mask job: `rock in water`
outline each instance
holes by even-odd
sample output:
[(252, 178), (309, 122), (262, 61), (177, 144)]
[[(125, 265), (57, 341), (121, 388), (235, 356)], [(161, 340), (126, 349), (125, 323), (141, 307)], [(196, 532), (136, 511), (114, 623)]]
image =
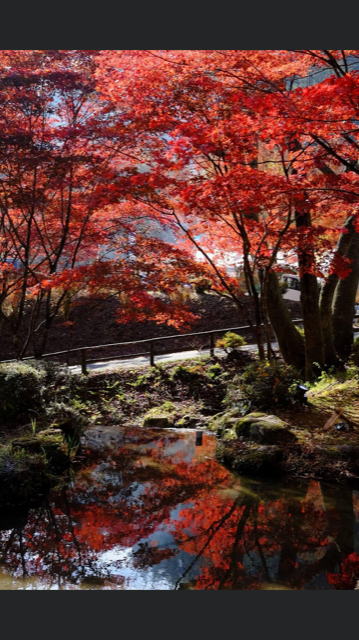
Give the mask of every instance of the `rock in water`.
[(170, 428), (174, 426), (174, 421), (172, 416), (158, 414), (160, 415), (145, 416), (143, 423), (143, 427), (150, 428)]
[(229, 444), (222, 449), (219, 447), (217, 453), (220, 460), (229, 465), (238, 473), (252, 475), (275, 475), (281, 471), (281, 463), (283, 459), (283, 452), (280, 447), (273, 445), (265, 445), (263, 446), (253, 445), (245, 447), (238, 451)]
[(236, 433), (238, 438), (243, 437), (248, 441), (271, 445), (279, 444), (285, 442), (292, 442), (296, 441), (296, 436), (288, 428), (285, 422), (273, 415), (260, 414), (256, 413), (252, 413), (237, 421), (235, 428)]

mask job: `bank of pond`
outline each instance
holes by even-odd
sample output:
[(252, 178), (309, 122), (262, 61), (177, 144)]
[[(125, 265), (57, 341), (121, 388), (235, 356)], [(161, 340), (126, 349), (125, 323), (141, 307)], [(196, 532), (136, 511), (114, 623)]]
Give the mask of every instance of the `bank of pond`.
[[(354, 589), (359, 571), (359, 445), (356, 420), (358, 387), (355, 375), (335, 379), (324, 377), (303, 396), (290, 371), (253, 362), (205, 360), (137, 371), (76, 377), (54, 364), (19, 365), (0, 372), (0, 411), (1, 415), (0, 474), (0, 588), (11, 589)], [(347, 408), (333, 413), (338, 394), (347, 401)], [(260, 383), (262, 403), (254, 401)], [(7, 388), (7, 398), (1, 399), (1, 389)]]
[(61, 486), (51, 490), (36, 502), (16, 508), (4, 507), (0, 510), (0, 589), (353, 589), (359, 572), (359, 489), (309, 478), (281, 482), (237, 475), (216, 460), (216, 436), (204, 433), (200, 440), (194, 430), (126, 428), (115, 426), (92, 426), (83, 436), (82, 458), (74, 465), (71, 478)]

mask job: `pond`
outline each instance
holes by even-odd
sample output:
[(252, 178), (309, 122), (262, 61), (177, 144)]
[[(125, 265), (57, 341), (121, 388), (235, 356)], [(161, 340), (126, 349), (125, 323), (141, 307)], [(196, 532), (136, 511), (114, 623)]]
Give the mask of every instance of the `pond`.
[(244, 478), (231, 473), (214, 460), (215, 437), (204, 434), (201, 443), (194, 431), (127, 429), (116, 427), (94, 427), (86, 433), (81, 460), (69, 486), (51, 493), (43, 503), (34, 508), (0, 511), (0, 589), (122, 589), (126, 590), (227, 589), (353, 589), (359, 576), (359, 492), (350, 488), (302, 478), (291, 484)]

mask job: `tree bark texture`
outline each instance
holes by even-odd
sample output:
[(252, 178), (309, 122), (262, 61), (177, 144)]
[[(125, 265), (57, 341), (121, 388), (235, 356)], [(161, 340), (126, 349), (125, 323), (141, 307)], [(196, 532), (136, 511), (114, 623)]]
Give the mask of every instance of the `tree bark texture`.
[[(305, 337), (305, 379), (309, 381), (313, 380), (315, 374), (319, 372), (324, 366), (324, 348), (323, 335), (319, 307), (319, 289), (316, 276), (309, 272), (314, 268), (314, 253), (313, 248), (307, 240), (302, 239), (302, 242), (298, 249), (298, 259), (301, 289), (301, 293), (300, 297), (302, 308)], [(310, 212), (296, 212), (296, 227), (304, 231), (311, 226), (311, 219)]]
[(334, 345), (337, 353), (343, 360), (347, 360), (350, 354), (353, 341), (353, 323), (355, 312), (355, 301), (359, 280), (359, 233), (354, 231), (352, 241), (347, 256), (352, 262), (351, 264), (352, 272), (344, 279), (339, 280), (335, 290), (333, 305), (332, 323), (333, 327)]
[[(337, 273), (333, 273), (328, 277), (321, 290), (320, 297), (320, 312), (323, 335), (324, 346), (325, 364), (331, 366), (336, 366), (339, 362), (335, 349), (333, 332), (332, 317), (332, 307), (336, 288), (340, 280)], [(336, 249), (336, 253), (343, 257), (347, 256), (353, 238), (356, 232), (353, 222), (353, 216), (349, 217), (344, 226), (345, 231), (340, 236)]]
[(304, 339), (292, 321), (289, 310), (283, 299), (276, 273), (272, 271), (268, 272), (267, 292), (266, 305), (271, 324), (277, 339), (282, 356), (286, 363), (294, 367), (300, 372), (303, 372), (305, 367), (305, 354)]

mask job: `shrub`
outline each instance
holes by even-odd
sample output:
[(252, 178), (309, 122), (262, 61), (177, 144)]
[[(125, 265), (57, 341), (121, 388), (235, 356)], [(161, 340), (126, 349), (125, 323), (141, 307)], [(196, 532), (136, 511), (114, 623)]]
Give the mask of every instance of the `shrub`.
[(176, 412), (176, 408), (171, 402), (167, 401), (165, 401), (162, 405), (153, 407), (148, 411), (146, 415), (151, 417), (154, 416), (165, 414), (171, 414)]
[(14, 363), (6, 363), (0, 364), (0, 414), (3, 416), (8, 416), (16, 414), (24, 414), (30, 411), (41, 412), (44, 407), (44, 392), (45, 388), (46, 372), (27, 363), (20, 362)]
[(278, 406), (286, 406), (297, 401), (298, 394), (298, 389), (297, 385), (301, 382), (297, 372), (293, 367), (280, 363), (273, 363), (255, 362), (245, 368), (243, 374), (235, 378), (233, 382), (232, 388), (229, 392), (226, 400), (226, 404), (230, 404), (232, 397), (234, 402), (238, 399), (238, 392), (252, 406), (264, 410), (271, 409)]
[(247, 344), (243, 337), (233, 332), (227, 332), (224, 336), (216, 341), (216, 347), (219, 348), (224, 349), (226, 353), (231, 353), (229, 352)]
[(35, 370), (45, 374), (46, 378), (46, 385), (61, 384), (67, 383), (74, 378), (69, 372), (66, 366), (60, 364), (56, 362), (48, 360), (37, 360), (33, 359), (35, 360), (30, 360), (25, 364), (29, 367)]
[(63, 403), (53, 402), (48, 408), (47, 415), (52, 421), (52, 426), (61, 429), (67, 439), (75, 437), (75, 438), (79, 439), (84, 427), (88, 421), (88, 418), (80, 413), (80, 411), (75, 407)]
[(183, 364), (178, 365), (174, 368), (170, 379), (174, 380), (193, 381), (200, 380), (205, 374), (202, 362), (188, 366), (182, 365)]
[(215, 379), (221, 375), (223, 374), (223, 369), (219, 363), (216, 363), (208, 368), (208, 375), (211, 379)]
[(304, 327), (300, 326), (299, 327), (297, 324), (296, 329), (300, 335), (304, 338), (305, 336)]

